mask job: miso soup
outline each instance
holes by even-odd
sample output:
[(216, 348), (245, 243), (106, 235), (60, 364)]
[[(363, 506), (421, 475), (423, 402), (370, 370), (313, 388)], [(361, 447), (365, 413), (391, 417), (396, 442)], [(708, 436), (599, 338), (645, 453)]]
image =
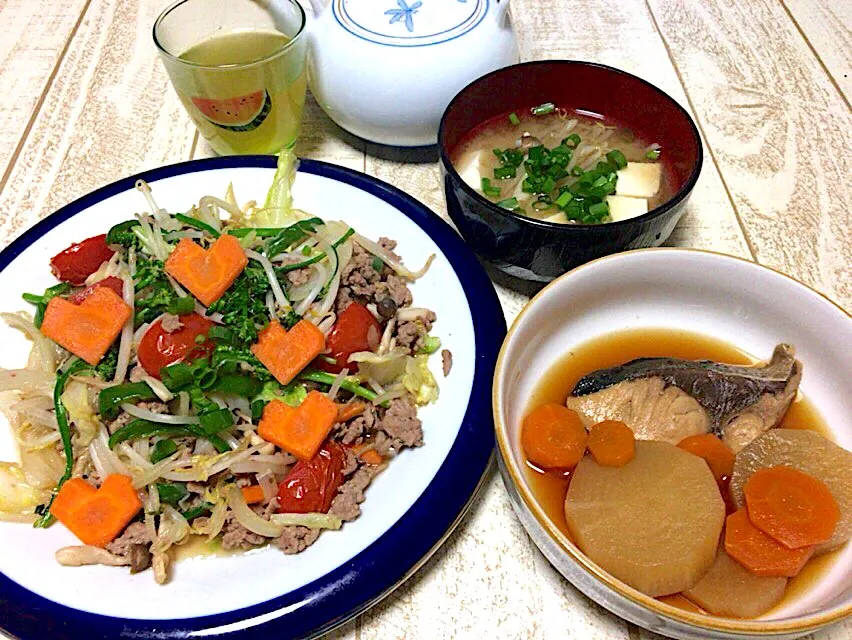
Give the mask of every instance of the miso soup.
[(453, 159), (453, 165), (468, 185), (498, 206), (522, 215), (554, 223), (577, 224), (594, 224), (625, 220), (647, 213), (675, 196), (675, 188), (665, 169), (665, 150), (652, 140), (644, 140), (627, 128), (581, 111), (569, 110), (548, 103), (532, 108), (495, 117), (473, 130), (459, 145)]

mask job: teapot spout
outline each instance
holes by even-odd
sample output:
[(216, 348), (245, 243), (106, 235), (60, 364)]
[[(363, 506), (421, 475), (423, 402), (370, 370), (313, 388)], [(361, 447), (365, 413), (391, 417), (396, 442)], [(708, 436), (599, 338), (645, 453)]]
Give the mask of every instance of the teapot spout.
[(509, 8), (510, 2), (509, 0), (496, 0), (496, 4), (495, 17), (499, 25), (504, 25), (506, 20)]

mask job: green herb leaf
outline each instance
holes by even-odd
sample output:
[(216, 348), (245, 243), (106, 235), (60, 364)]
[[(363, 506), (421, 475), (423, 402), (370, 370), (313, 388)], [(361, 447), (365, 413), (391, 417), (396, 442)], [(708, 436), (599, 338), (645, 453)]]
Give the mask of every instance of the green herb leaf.
[(151, 453), (150, 458), (151, 462), (155, 464), (167, 458), (177, 452), (177, 445), (172, 439), (163, 439), (157, 441), (154, 445), (153, 450)]

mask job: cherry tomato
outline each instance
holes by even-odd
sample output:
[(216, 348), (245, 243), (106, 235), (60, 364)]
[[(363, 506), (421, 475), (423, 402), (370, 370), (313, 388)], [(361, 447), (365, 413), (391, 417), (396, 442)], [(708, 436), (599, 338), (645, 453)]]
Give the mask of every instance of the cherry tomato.
[(353, 301), (338, 317), (327, 339), (326, 345), (329, 350), (328, 357), (335, 359), (337, 364), (332, 364), (320, 358), (315, 359), (314, 366), (319, 369), (332, 373), (339, 373), (344, 368), (348, 368), (350, 373), (355, 373), (359, 370), (356, 363), (348, 362), (349, 356), (353, 353), (361, 351), (374, 351), (380, 342), (382, 333), (382, 327), (369, 310), (363, 305)]
[(91, 295), (97, 288), (105, 287), (114, 291), (119, 297), (123, 297), (123, 280), (114, 276), (110, 276), (97, 282), (86, 288), (71, 295), (68, 300), (74, 304), (79, 304)]
[(343, 479), (343, 468), (345, 464), (346, 456), (344, 447), (338, 443), (327, 441), (311, 460), (297, 462), (279, 485), (278, 498), (279, 502), (278, 513), (327, 513)]
[(98, 270), (102, 263), (112, 258), (115, 252), (106, 244), (106, 235), (102, 234), (72, 245), (52, 258), (50, 262), (52, 273), (60, 280), (75, 285), (82, 285), (88, 276)]
[(212, 321), (195, 313), (191, 313), (179, 316), (182, 327), (170, 333), (163, 329), (161, 320), (154, 323), (145, 333), (140, 342), (138, 349), (138, 361), (150, 376), (160, 379), (160, 369), (166, 366), (186, 359), (191, 360), (208, 356), (214, 347), (213, 343), (207, 340), (199, 344), (196, 340), (197, 336), (206, 336), (213, 325)]

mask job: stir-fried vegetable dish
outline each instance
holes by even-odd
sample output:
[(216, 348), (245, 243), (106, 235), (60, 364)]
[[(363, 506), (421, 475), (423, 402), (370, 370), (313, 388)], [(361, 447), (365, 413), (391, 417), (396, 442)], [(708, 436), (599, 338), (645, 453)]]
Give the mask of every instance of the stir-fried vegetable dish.
[[(34, 311), (0, 314), (34, 343), (26, 368), (0, 371), (0, 398), (19, 447), (21, 463), (0, 463), (0, 519), (28, 522), (41, 529), (58, 521), (81, 542), (57, 551), (58, 562), (73, 566), (96, 564), (127, 566), (134, 572), (151, 568), (158, 584), (167, 581), (174, 548), (200, 535), (226, 549), (248, 549), (270, 543), (288, 554), (302, 552), (326, 529), (335, 529), (358, 517), (368, 484), (404, 449), (424, 444), (418, 406), (437, 400), (438, 388), (428, 360), (440, 347), (440, 338), (429, 334), (437, 317), (430, 309), (414, 307), (409, 285), (426, 273), (432, 258), (416, 272), (405, 267), (392, 239), (369, 240), (344, 222), (324, 220), (293, 208), (291, 194), (297, 159), (284, 151), (265, 203), (238, 203), (230, 186), (224, 198), (205, 196), (187, 212), (173, 213), (159, 207), (147, 183), (136, 183), (150, 210), (72, 245), (49, 261), (58, 283), (44, 291), (23, 295)], [(442, 353), (446, 376), (451, 355)]]

